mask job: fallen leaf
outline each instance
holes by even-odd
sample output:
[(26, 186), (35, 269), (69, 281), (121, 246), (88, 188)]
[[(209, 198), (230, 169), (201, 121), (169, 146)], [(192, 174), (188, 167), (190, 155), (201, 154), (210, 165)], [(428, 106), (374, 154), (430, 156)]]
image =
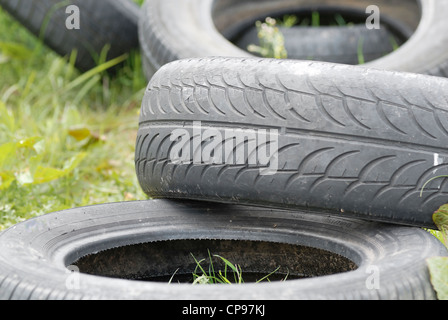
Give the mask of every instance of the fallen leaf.
[(436, 225), (441, 232), (446, 246), (448, 247), (448, 205), (443, 205), (440, 209), (435, 212), (433, 216), (433, 220)]
[(92, 136), (91, 131), (87, 128), (83, 127), (81, 128), (74, 128), (69, 130), (67, 133), (78, 141), (82, 141)]
[(48, 182), (59, 179), (68, 175), (77, 167), (86, 156), (86, 153), (80, 153), (75, 156), (66, 162), (63, 169), (39, 166), (37, 168), (34, 175), (34, 179), (33, 184), (39, 184)]
[(15, 153), (17, 149), (17, 144), (13, 142), (9, 142), (0, 146), (0, 169), (7, 164), (7, 163), (12, 161), (15, 155)]
[(8, 189), (13, 181), (15, 180), (15, 175), (10, 172), (0, 172), (0, 190), (4, 190)]
[(428, 265), (430, 272), (431, 278), (431, 282), (437, 294), (439, 300), (448, 300), (448, 257), (435, 257), (427, 260)]

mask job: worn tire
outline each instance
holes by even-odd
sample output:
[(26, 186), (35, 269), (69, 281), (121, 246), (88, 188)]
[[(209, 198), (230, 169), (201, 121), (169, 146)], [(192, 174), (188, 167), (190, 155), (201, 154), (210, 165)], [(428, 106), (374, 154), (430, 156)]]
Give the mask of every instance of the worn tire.
[[(355, 65), (359, 64), (358, 46), (362, 45), (364, 61), (371, 61), (382, 57), (394, 51), (394, 42), (395, 37), (385, 28), (377, 30), (369, 30), (363, 25), (356, 25), (348, 27), (318, 27), (320, 28), (305, 27), (279, 28), (285, 39), (285, 48), (288, 54), (288, 59), (320, 61)], [(235, 43), (241, 49), (245, 50), (252, 44), (259, 45), (258, 31), (254, 28), (252, 28), (243, 34)]]
[(42, 27), (47, 25), (43, 35), (43, 42), (60, 55), (67, 56), (71, 54), (73, 50), (77, 49), (77, 57), (75, 66), (83, 72), (97, 66), (97, 58), (106, 45), (110, 45), (107, 58), (112, 59), (138, 48), (138, 33), (137, 26), (140, 12), (138, 6), (130, 0), (73, 0), (69, 3), (78, 6), (80, 10), (80, 30), (67, 30), (66, 25), (66, 20), (69, 15), (65, 11), (66, 5), (61, 6), (62, 0), (0, 0), (0, 5), (22, 24), (37, 36), (41, 35)]
[(396, 51), (382, 58), (369, 62), (364, 66), (392, 70), (420, 73), (443, 76), (448, 75), (448, 35), (446, 31), (448, 27), (448, 2), (435, 0), (420, 0), (416, 1), (400, 0), (393, 1), (383, 0), (378, 0), (373, 3), (369, 0), (343, 0), (339, 1), (331, 0), (306, 0), (294, 1), (290, 0), (272, 1), (247, 0), (243, 1), (229, 0), (148, 0), (143, 8), (139, 29), (139, 34), (145, 72), (148, 79), (164, 64), (177, 60), (187, 58), (215, 56), (238, 57), (252, 57), (248, 52), (239, 48), (226, 39), (221, 32), (244, 20), (276, 10), (296, 9), (301, 6), (316, 7), (314, 6), (336, 5), (365, 10), (370, 5), (375, 4), (379, 6), (382, 15), (386, 15), (390, 18), (400, 20), (408, 27), (416, 31), (408, 41)]
[(164, 66), (150, 81), (142, 105), (135, 157), (137, 175), (143, 190), (151, 197), (185, 198), (292, 208), (305, 208), (328, 213), (423, 227), (434, 227), (431, 214), (447, 201), (448, 178), (437, 179), (425, 186), (426, 182), (438, 175), (448, 175), (448, 109), (447, 105), (448, 79), (409, 73), (400, 73), (338, 64), (253, 58), (203, 58), (178, 61)]
[[(299, 212), (275, 211), (261, 208), (163, 200), (146, 201), (99, 205), (53, 213), (23, 222), (0, 234), (0, 299), (95, 299), (206, 300), (337, 299), (435, 299), (436, 295), (431, 285), (426, 258), (447, 255), (444, 246), (429, 233), (418, 228), (403, 227)], [(195, 264), (189, 252), (207, 255), (207, 249), (240, 264), (244, 271), (271, 272), (280, 262), (289, 267), (290, 274), (302, 274), (303, 270), (318, 270), (325, 274), (350, 260), (356, 270), (305, 279), (256, 284), (200, 286), (126, 280), (122, 278), (138, 279), (164, 275), (170, 277), (178, 268), (193, 271)], [(202, 248), (206, 252), (198, 253), (197, 248)], [(81, 271), (72, 275), (70, 271)]]

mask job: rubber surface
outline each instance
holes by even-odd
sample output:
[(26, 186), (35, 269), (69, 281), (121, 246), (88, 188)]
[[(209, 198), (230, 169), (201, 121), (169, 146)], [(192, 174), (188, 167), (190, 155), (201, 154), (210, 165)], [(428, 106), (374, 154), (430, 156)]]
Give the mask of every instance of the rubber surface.
[[(128, 52), (133, 49), (139, 49), (137, 26), (140, 12), (138, 6), (130, 0), (74, 0), (65, 3), (60, 0), (0, 0), (0, 6), (7, 11), (34, 34), (42, 38), (45, 44), (62, 56), (69, 56), (76, 48), (77, 56), (75, 66), (82, 71), (86, 71), (96, 66), (98, 58), (105, 46), (110, 45), (107, 58), (112, 59)], [(66, 19), (70, 16), (65, 12), (69, 4), (78, 6), (80, 14), (80, 29), (70, 30), (66, 28)]]
[(435, 228), (431, 215), (445, 203), (448, 195), (448, 178), (439, 178), (426, 185), (431, 178), (448, 174), (448, 79), (409, 73), (400, 73), (353, 66), (326, 63), (248, 58), (205, 58), (178, 61), (164, 66), (150, 81), (142, 105), (135, 157), (137, 175), (143, 190), (152, 197), (185, 198), (292, 208), (304, 208), (335, 214), (416, 226)]
[(294, 10), (301, 6), (337, 5), (366, 10), (369, 5), (375, 4), (380, 8), (380, 12), (390, 18), (399, 20), (410, 28), (417, 29), (412, 37), (396, 51), (382, 58), (369, 62), (365, 66), (391, 70), (421, 73), (442, 76), (448, 75), (448, 35), (445, 31), (447, 27), (448, 2), (436, 0), (420, 0), (416, 1), (402, 0), (391, 1), (385, 0), (377, 0), (373, 2), (369, 0), (302, 0), (298, 1), (284, 0), (274, 2), (270, 1), (247, 0), (243, 1), (227, 0), (148, 0), (144, 6), (140, 22), (139, 33), (145, 71), (148, 80), (164, 64), (177, 60), (187, 58), (216, 56), (235, 57), (248, 57), (252, 55), (234, 45), (219, 32), (229, 28), (240, 21), (279, 9), (288, 9)]
[[(322, 299), (435, 299), (425, 260), (430, 257), (446, 255), (446, 250), (440, 242), (429, 233), (418, 228), (401, 227), (341, 218), (334, 218), (302, 212), (276, 211), (261, 208), (163, 200), (108, 204), (57, 212), (23, 222), (0, 234), (0, 299), (69, 299), (116, 299), (187, 300)], [(164, 273), (169, 276), (184, 264), (166, 263), (171, 259), (179, 263), (182, 246), (171, 247), (172, 243), (185, 244), (195, 240), (199, 247), (221, 242), (215, 240), (234, 241), (236, 249), (243, 245), (256, 248), (266, 241), (273, 248), (286, 244), (297, 249), (293, 255), (300, 256), (313, 248), (341, 256), (326, 263), (327, 267), (337, 265), (339, 260), (350, 259), (357, 266), (356, 270), (337, 274), (305, 279), (255, 284), (205, 286), (186, 284), (135, 281), (85, 274), (81, 268), (77, 270), (73, 264), (81, 258), (98, 258), (96, 266), (104, 273), (116, 265), (115, 273), (123, 269), (133, 270), (136, 277), (142, 271), (150, 275), (160, 275), (162, 271), (159, 264), (153, 261), (165, 261)], [(244, 262), (234, 261), (250, 268), (246, 263), (263, 256), (262, 251), (256, 254), (232, 251), (233, 246), (226, 247), (221, 241), (223, 252), (215, 252), (233, 260), (239, 257)], [(143, 255), (150, 246), (161, 249), (158, 254), (150, 257)], [(296, 269), (290, 269), (291, 273), (300, 272), (300, 268), (307, 264), (296, 258)], [(272, 252), (272, 259), (284, 259), (284, 252)], [(136, 254), (131, 258), (115, 254), (123, 251)], [(144, 258), (147, 264), (135, 264), (136, 257)], [(101, 264), (101, 258), (109, 255), (109, 263)], [(271, 271), (276, 262), (266, 267)], [(304, 261), (308, 261), (311, 257), (305, 254)], [(172, 250), (166, 255), (165, 248)], [(313, 259), (322, 259), (320, 254)], [(316, 264), (319, 269), (325, 264)]]

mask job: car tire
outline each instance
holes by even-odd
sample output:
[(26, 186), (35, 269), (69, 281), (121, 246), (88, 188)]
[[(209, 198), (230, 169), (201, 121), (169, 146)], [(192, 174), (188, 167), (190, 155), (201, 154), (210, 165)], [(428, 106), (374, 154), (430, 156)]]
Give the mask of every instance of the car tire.
[(138, 32), (137, 28), (140, 10), (136, 4), (130, 0), (74, 0), (69, 3), (79, 8), (80, 25), (78, 29), (71, 30), (66, 27), (66, 21), (70, 15), (66, 13), (67, 4), (59, 0), (0, 0), (0, 6), (8, 12), (35, 35), (41, 37), (45, 44), (62, 56), (69, 56), (75, 49), (77, 53), (75, 65), (80, 71), (87, 71), (97, 66), (98, 58), (105, 47), (110, 45), (106, 59), (113, 59), (138, 48)]
[[(296, 211), (273, 211), (268, 209), (197, 202), (161, 200), (149, 200), (92, 206), (53, 213), (20, 223), (0, 234), (0, 299), (13, 300), (91, 299), (102, 300), (235, 300), (327, 299), (331, 300), (382, 299), (432, 300), (437, 297), (431, 285), (426, 258), (446, 255), (446, 249), (436, 238), (422, 229), (389, 225), (342, 218), (335, 218)], [(241, 265), (243, 272), (271, 272), (279, 263), (288, 268), (290, 276), (305, 274), (308, 278), (236, 285), (197, 285), (150, 281), (152, 276), (171, 276), (177, 272), (193, 272), (195, 265), (190, 253), (194, 253), (199, 260), (209, 250)]]
[[(336, 1), (328, 0), (274, 1), (265, 1), (247, 0), (243, 1), (225, 0), (210, 1), (206, 0), (148, 0), (144, 5), (139, 27), (139, 34), (145, 72), (148, 79), (164, 64), (181, 59), (216, 56), (237, 57), (253, 57), (250, 53), (239, 48), (224, 37), (225, 31), (248, 19), (275, 11), (284, 10), (297, 10), (299, 6), (306, 6), (310, 7), (335, 5)], [(445, 31), (448, 23), (446, 16), (448, 12), (448, 2), (433, 0), (420, 0), (416, 1), (400, 0), (392, 2), (385, 0), (376, 1), (382, 15), (388, 16), (391, 20), (399, 20), (407, 27), (415, 31), (409, 40), (397, 50), (383, 57), (365, 64), (367, 67), (444, 76), (448, 76), (448, 35)], [(337, 1), (337, 5), (364, 10), (373, 3), (369, 0), (363, 0), (357, 1), (345, 0)]]
[(288, 208), (302, 208), (335, 214), (416, 226), (434, 228), (432, 214), (447, 201), (448, 189), (448, 178), (434, 178), (448, 175), (448, 113), (447, 102), (448, 82), (446, 78), (327, 63), (253, 58), (204, 58), (182, 60), (166, 65), (150, 80), (142, 105), (135, 157), (137, 175), (143, 190), (148, 196), (158, 198), (182, 198)]

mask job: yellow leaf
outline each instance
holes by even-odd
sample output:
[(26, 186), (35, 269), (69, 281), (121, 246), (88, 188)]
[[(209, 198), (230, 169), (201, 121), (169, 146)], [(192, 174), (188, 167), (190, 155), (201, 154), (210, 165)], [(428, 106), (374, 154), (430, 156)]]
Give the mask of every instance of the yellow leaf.
[(0, 190), (6, 190), (11, 184), (15, 179), (15, 177), (12, 173), (8, 172), (0, 172)]
[(0, 146), (0, 168), (14, 160), (15, 153), (17, 149), (16, 143), (10, 142)]
[(86, 139), (90, 137), (92, 135), (90, 130), (84, 127), (82, 128), (78, 128), (70, 129), (68, 133), (70, 133), (68, 134), (77, 140), (77, 141), (81, 141)]
[(79, 153), (64, 164), (64, 169), (59, 169), (55, 168), (38, 166), (34, 175), (34, 180), (33, 184), (39, 184), (48, 182), (59, 179), (63, 177), (68, 176), (81, 162), (87, 155), (86, 153)]

